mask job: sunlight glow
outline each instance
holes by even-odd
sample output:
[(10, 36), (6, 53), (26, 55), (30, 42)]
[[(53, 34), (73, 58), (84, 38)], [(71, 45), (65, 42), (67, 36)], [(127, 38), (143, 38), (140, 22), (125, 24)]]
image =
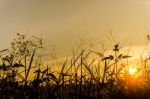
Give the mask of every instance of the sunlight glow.
[(137, 71), (136, 68), (130, 68), (129, 70), (129, 74), (134, 75), (136, 72)]

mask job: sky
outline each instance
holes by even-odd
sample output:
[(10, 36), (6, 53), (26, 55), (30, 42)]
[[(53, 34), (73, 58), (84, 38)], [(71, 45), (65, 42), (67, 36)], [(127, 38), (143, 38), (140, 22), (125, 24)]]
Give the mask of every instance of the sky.
[[(55, 45), (58, 54), (64, 55), (68, 55), (68, 53), (73, 47), (77, 45), (79, 38), (84, 39), (95, 39), (104, 42), (106, 38), (108, 43), (117, 42), (125, 42), (131, 45), (136, 46), (145, 44), (145, 35), (150, 33), (150, 0), (0, 0), (0, 49), (7, 48), (14, 37), (16, 33), (22, 33), (29, 36), (32, 35), (39, 35), (43, 37), (45, 41), (47, 46), (51, 45)], [(110, 40), (110, 34), (112, 34), (113, 41)]]

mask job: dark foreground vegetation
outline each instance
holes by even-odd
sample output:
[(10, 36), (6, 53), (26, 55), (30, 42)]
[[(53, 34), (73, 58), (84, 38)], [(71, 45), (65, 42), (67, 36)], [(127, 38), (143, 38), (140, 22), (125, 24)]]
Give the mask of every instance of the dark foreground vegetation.
[[(41, 56), (39, 50), (43, 49), (42, 39), (35, 37), (28, 39), (23, 35), (17, 33), (17, 38), (12, 42), (11, 47), (12, 48), (0, 51), (0, 96), (1, 99), (150, 99), (150, 81), (149, 60), (149, 56), (143, 59), (141, 57), (141, 66), (137, 68), (137, 71), (133, 74), (129, 74), (129, 63), (128, 59), (132, 57), (132, 56), (120, 53), (120, 48), (119, 44), (114, 45), (113, 52), (112, 54), (104, 55), (103, 53), (95, 52), (94, 50), (81, 48), (77, 51), (73, 51), (72, 57), (65, 59), (59, 63), (56, 59), (51, 63), (52, 65), (48, 64), (46, 65), (36, 60), (41, 60)], [(30, 79), (29, 75), (33, 75)]]

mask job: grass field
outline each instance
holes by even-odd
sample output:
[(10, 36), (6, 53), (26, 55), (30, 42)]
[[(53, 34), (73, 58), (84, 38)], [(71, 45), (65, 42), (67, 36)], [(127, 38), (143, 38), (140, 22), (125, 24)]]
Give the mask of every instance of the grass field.
[(120, 43), (114, 45), (112, 50), (112, 54), (106, 56), (102, 53), (93, 50), (87, 49), (78, 49), (78, 51), (73, 51), (71, 56), (62, 60), (61, 62), (55, 61), (50, 64), (45, 65), (40, 61), (42, 57), (39, 56), (38, 52), (43, 49), (42, 38), (35, 37), (28, 39), (25, 36), (18, 33), (17, 36), (12, 43), (10, 49), (6, 49), (0, 52), (1, 57), (0, 58), (1, 62), (0, 63), (0, 95), (1, 99), (150, 99), (150, 81), (149, 60), (150, 58), (148, 54), (146, 58), (141, 58), (141, 67), (130, 67), (128, 59), (129, 60), (132, 56), (120, 53)]

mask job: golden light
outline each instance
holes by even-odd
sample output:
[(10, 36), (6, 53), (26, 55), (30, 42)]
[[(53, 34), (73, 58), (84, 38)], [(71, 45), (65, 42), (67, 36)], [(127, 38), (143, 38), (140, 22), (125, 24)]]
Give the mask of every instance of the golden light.
[(129, 68), (129, 74), (134, 75), (136, 73), (137, 69), (132, 67), (133, 68)]

